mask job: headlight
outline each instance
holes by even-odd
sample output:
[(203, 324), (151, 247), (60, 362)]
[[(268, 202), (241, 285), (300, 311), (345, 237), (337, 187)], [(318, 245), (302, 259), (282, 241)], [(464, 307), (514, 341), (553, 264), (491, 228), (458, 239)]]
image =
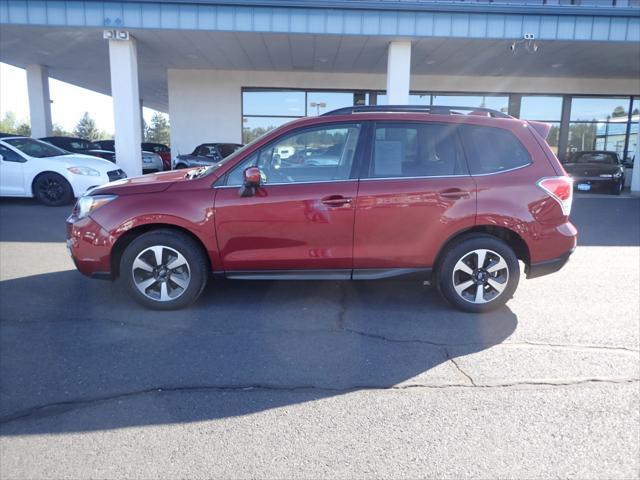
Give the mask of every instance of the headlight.
[(614, 179), (615, 178), (620, 178), (622, 176), (622, 172), (619, 171), (613, 174)]
[(599, 177), (604, 178), (613, 178), (613, 175), (611, 174), (600, 174)]
[(100, 176), (101, 175), (99, 171), (89, 167), (79, 166), (75, 166), (73, 167), (68, 167), (67, 170), (72, 173), (78, 175), (96, 176)]
[(89, 195), (80, 197), (77, 202), (73, 212), (79, 219), (87, 216), (102, 206), (116, 199), (118, 195), (97, 195), (93, 196)]

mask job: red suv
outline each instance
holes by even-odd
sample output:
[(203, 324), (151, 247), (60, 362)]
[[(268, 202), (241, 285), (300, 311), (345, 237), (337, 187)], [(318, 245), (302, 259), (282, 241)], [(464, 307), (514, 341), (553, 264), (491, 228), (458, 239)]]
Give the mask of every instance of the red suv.
[(520, 277), (520, 260), (529, 279), (559, 270), (576, 246), (577, 231), (568, 219), (572, 201), (572, 183), (544, 139), (547, 125), (518, 120), (496, 111), (455, 107), (380, 106), (344, 108), (319, 117), (296, 120), (267, 134), (213, 166), (154, 174), (118, 181), (95, 189), (79, 200), (67, 222), (68, 245), (78, 270), (91, 277), (119, 279), (138, 302), (155, 309), (176, 309), (196, 301), (211, 274), (232, 279), (305, 280), (368, 280), (405, 276), (431, 282), (452, 305), (469, 312), (483, 312), (504, 304), (514, 293)]

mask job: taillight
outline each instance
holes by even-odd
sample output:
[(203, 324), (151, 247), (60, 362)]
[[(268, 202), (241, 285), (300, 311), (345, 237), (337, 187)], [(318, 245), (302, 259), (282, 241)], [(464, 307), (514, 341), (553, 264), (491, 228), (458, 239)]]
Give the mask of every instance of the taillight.
[(571, 210), (573, 195), (573, 182), (571, 178), (567, 176), (560, 176), (556, 177), (547, 177), (540, 179), (536, 184), (551, 197), (558, 202), (565, 216), (569, 216)]

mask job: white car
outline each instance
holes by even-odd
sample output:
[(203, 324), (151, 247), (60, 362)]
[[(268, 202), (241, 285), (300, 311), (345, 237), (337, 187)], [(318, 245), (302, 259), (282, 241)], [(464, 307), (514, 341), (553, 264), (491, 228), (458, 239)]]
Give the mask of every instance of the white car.
[(164, 166), (163, 165), (162, 158), (157, 154), (153, 152), (143, 151), (142, 150), (143, 171), (144, 173), (157, 172), (163, 171)]
[(73, 199), (81, 196), (90, 188), (127, 177), (125, 173), (110, 161), (87, 155), (71, 153), (42, 141), (26, 137), (3, 136), (0, 140), (0, 196), (19, 197), (35, 197), (44, 204), (54, 206), (70, 203)]

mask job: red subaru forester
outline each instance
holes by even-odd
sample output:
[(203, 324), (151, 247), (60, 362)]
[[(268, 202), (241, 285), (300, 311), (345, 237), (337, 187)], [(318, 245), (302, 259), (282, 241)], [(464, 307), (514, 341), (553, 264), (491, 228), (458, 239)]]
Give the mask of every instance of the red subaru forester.
[(211, 274), (232, 279), (305, 280), (369, 280), (403, 276), (431, 282), (452, 305), (469, 312), (483, 312), (504, 304), (514, 293), (520, 277), (520, 260), (529, 279), (559, 270), (576, 247), (577, 231), (568, 219), (572, 201), (572, 182), (545, 141), (548, 125), (519, 120), (493, 110), (450, 107), (377, 106), (343, 108), (319, 117), (296, 120), (272, 131), (213, 166), (148, 175), (107, 184), (80, 198), (67, 222), (68, 246), (78, 270), (95, 278), (119, 279), (138, 302), (155, 309), (175, 309), (191, 304), (200, 296)]

